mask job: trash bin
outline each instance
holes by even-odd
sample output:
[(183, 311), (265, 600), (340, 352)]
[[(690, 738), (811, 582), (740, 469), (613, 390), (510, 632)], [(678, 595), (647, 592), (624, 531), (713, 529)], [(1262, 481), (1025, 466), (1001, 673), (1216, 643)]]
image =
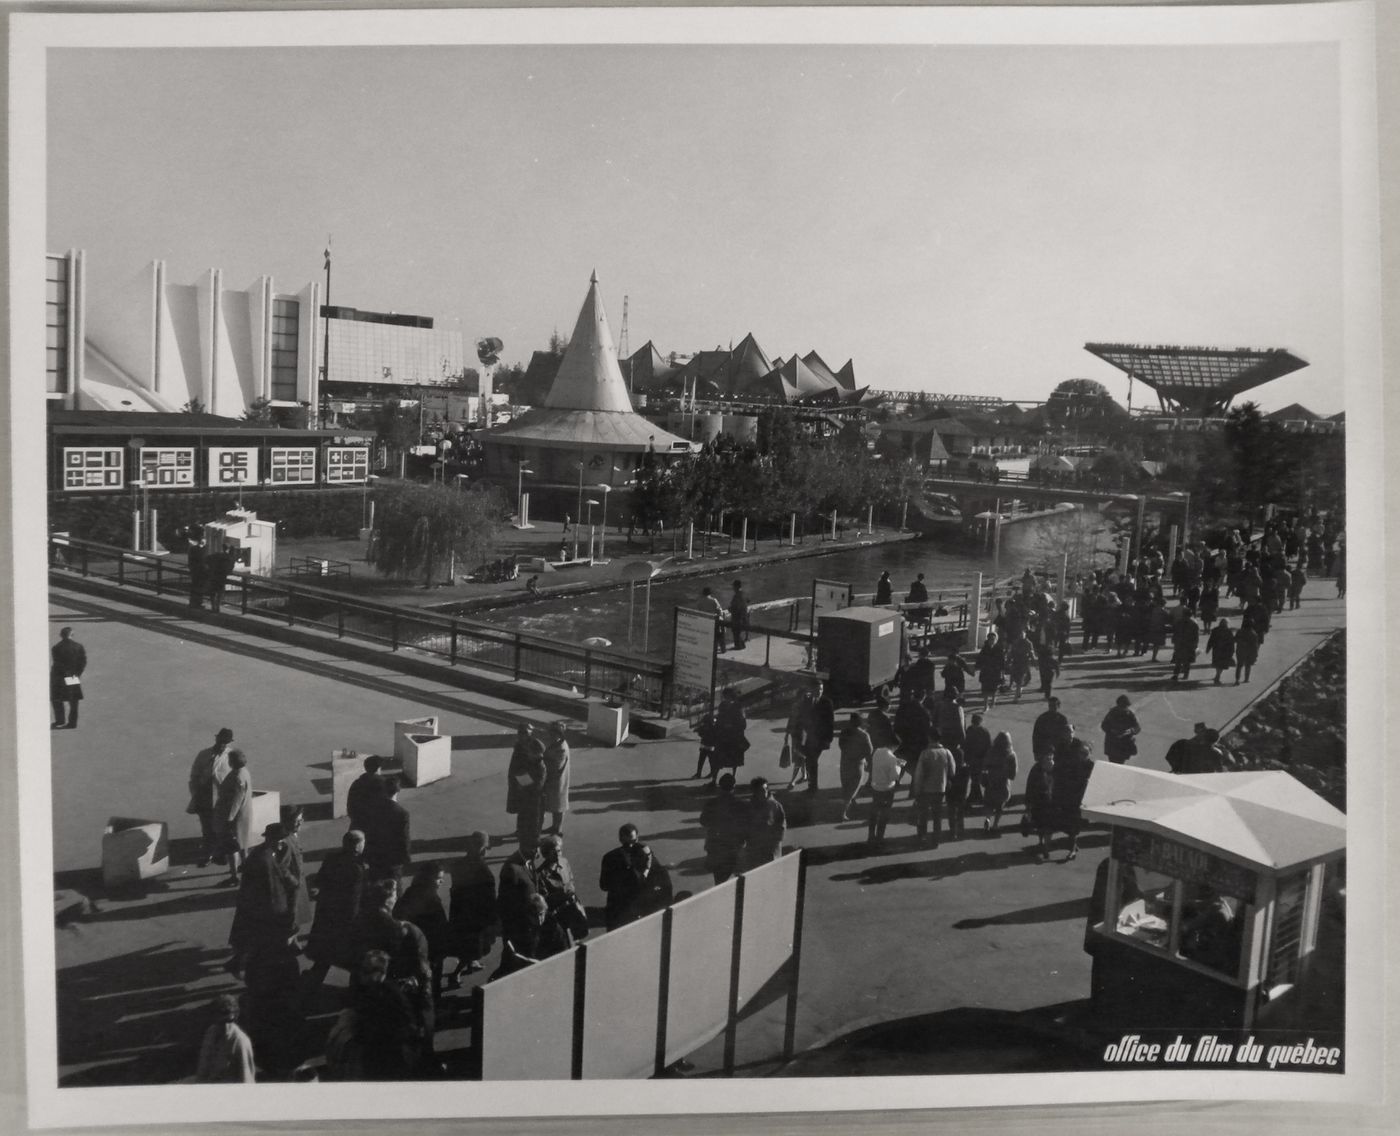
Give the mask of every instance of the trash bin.
[(629, 708), (626, 704), (612, 705), (601, 700), (590, 700), (588, 704), (587, 735), (590, 740), (612, 748), (618, 746), (628, 737), (629, 727)]
[(430, 716), (421, 718), (396, 721), (393, 728), (393, 756), (402, 762), (406, 759), (409, 748), (406, 738), (411, 735), (436, 735), (440, 733), (438, 716)]
[(418, 787), (449, 777), (451, 773), (451, 737), (433, 734), (410, 734), (403, 737), (404, 744), (402, 758), (404, 776), (410, 785)]
[(168, 825), (164, 822), (130, 818), (115, 817), (108, 820), (102, 840), (102, 874), (104, 887), (118, 888), (132, 885), (164, 873), (169, 868)]

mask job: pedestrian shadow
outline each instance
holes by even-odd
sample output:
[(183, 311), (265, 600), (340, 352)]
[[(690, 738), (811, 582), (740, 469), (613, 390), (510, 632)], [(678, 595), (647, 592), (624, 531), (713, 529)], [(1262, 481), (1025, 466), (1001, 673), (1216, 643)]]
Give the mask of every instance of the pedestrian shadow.
[[(700, 805), (712, 795), (704, 783), (685, 780), (643, 779), (591, 783), (572, 787), (570, 791), (571, 810), (583, 815), (631, 810), (647, 812), (674, 811), (698, 813)], [(586, 807), (579, 807), (573, 802), (582, 802)]]
[(1208, 679), (1191, 678), (1175, 682), (1171, 681), (1169, 672), (1145, 676), (1132, 676), (1125, 674), (1111, 680), (1097, 681), (1075, 681), (1061, 684), (1061, 690), (1094, 690), (1098, 689), (1126, 691), (1179, 690), (1193, 689), (1205, 685), (1212, 685)]
[(500, 732), (487, 734), (468, 734), (452, 735), (451, 742), (452, 751), (490, 749), (496, 748), (507, 749), (513, 744), (514, 733)]
[(1039, 924), (1087, 918), (1090, 907), (1090, 897), (1069, 900), (1011, 912), (984, 918), (968, 918), (957, 921), (952, 925), (956, 930), (977, 929), (990, 926)]
[(169, 943), (59, 970), (56, 977), (58, 1059), (61, 1066), (86, 1066), (59, 1079), (60, 1086), (153, 1084), (168, 1083), (193, 1074), (203, 1032), (212, 1019), (207, 1007), (214, 995), (238, 990), (237, 984), (223, 969), (227, 951)]
[[(71, 920), (75, 924), (93, 924), (126, 922), (200, 913), (235, 907), (238, 889), (216, 887), (212, 874), (210, 885), (175, 890), (164, 888), (147, 890), (144, 895), (103, 892), (101, 896), (93, 898), (90, 911)], [(137, 899), (148, 899), (162, 890), (172, 895), (170, 899), (137, 903)]]

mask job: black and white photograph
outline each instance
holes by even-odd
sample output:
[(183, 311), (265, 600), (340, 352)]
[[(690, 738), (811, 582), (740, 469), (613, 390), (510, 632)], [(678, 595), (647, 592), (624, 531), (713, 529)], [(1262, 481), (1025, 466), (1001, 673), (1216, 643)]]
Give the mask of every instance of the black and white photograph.
[(10, 587), (30, 1124), (63, 1125), (766, 1112), (1165, 1100), (1361, 1101), (1379, 1096), (1384, 654), (1375, 57), (1367, 3), (1225, 9), (602, 9), (11, 15)]

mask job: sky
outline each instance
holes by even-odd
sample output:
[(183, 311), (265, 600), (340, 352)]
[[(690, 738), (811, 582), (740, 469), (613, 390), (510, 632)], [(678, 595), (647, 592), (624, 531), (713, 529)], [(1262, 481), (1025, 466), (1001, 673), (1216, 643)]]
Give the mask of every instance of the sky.
[[(1330, 44), (1224, 46), (570, 46), (59, 50), (49, 52), (47, 240), (51, 251), (87, 250), (89, 335), (97, 344), (120, 305), (108, 302), (159, 258), (176, 284), (221, 267), (227, 287), (246, 287), (266, 273), (286, 292), (323, 277), (322, 248), (333, 242), (332, 303), (432, 316), (440, 327), (504, 340), (503, 360), (526, 362), (554, 330), (569, 334), (595, 269), (616, 340), (627, 295), (631, 349), (652, 339), (663, 353), (729, 346), (751, 330), (770, 357), (817, 350), (833, 368), (852, 358), (859, 385), (1036, 400), (1067, 378), (1094, 377), (1125, 402), (1126, 377), (1082, 349), (1086, 341), (1288, 348), (1311, 365), (1251, 396), (1269, 410), (1297, 401), (1327, 415), (1343, 409), (1340, 121), (1337, 56)], [(1134, 405), (1156, 400), (1135, 383)]]

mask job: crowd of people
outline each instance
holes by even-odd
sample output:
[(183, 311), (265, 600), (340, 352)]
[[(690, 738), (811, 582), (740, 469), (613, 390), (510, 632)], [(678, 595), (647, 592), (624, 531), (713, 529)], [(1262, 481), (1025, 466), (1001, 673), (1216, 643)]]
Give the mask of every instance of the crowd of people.
[[(483, 831), (470, 832), (458, 859), (414, 862), (410, 812), (399, 802), (399, 781), (372, 755), (348, 792), (348, 830), (312, 875), (301, 852), (302, 808), (291, 805), (253, 841), (251, 770), (230, 729), (221, 729), (190, 767), (188, 810), (200, 823), (199, 863), (226, 866), (225, 886), (237, 888), (227, 968), (246, 985), (245, 1000), (218, 999), (200, 1048), (197, 1080), (247, 1081), (255, 1066), (270, 1078), (292, 1077), (308, 1057), (306, 1019), (326, 1002), (325, 981), (334, 967), (350, 976), (323, 1052), (325, 1080), (430, 1079), (444, 1070), (432, 1043), (437, 1023), (456, 1006), (444, 996), (496, 958), (493, 980), (570, 949), (600, 925), (609, 932), (664, 909), (678, 898), (670, 874), (631, 822), (597, 865), (601, 910), (586, 908), (564, 845), (573, 760), (565, 727), (521, 724), (507, 765), (503, 808), (513, 819), (515, 848), (494, 873), (487, 861), (493, 839)], [(750, 779), (746, 796), (737, 791), (749, 746), (745, 712), (736, 691), (728, 688), (698, 728), (700, 750), (695, 775), (714, 789), (698, 813), (707, 867), (715, 884), (780, 856), (799, 787), (808, 823), (824, 794), (849, 822), (862, 807), (866, 843), (880, 852), (892, 823), (908, 823), (919, 848), (967, 838), (969, 817), (987, 839), (1001, 837), (1004, 812), (1019, 783), (1025, 803), (1019, 827), (1032, 857), (1048, 862), (1057, 836), (1066, 836), (1065, 861), (1078, 855), (1082, 802), (1094, 763), (1094, 731), (1070, 720), (1052, 689), (1061, 661), (1071, 654), (1069, 609), (1039, 591), (1029, 570), (1018, 593), (996, 603), (986, 644), (970, 659), (953, 650), (940, 666), (924, 649), (865, 708), (838, 716), (831, 694), (818, 681), (799, 689), (786, 720), (780, 764), (789, 771), (787, 808), (764, 776)], [(1189, 546), (1170, 563), (1150, 549), (1123, 573), (1099, 573), (1080, 589), (1084, 627), (1080, 649), (1154, 658), (1170, 642), (1173, 682), (1186, 680), (1200, 645), (1201, 619), (1219, 618), (1204, 644), (1217, 682), (1233, 667), (1236, 682), (1246, 682), (1273, 615), (1299, 602), (1316, 554), (1345, 590), (1342, 541), (1282, 523), (1271, 524), (1256, 547), (1231, 533), (1216, 547)], [(1027, 762), (1019, 757), (1010, 731), (993, 721), (999, 695), (1021, 696), (1034, 661), (1039, 664), (1044, 707), (1032, 724)], [(1222, 771), (1233, 765), (1216, 732), (1202, 722), (1165, 752), (1167, 766), (1180, 774)], [(1108, 705), (1097, 727), (1106, 761), (1132, 761), (1142, 729), (1127, 693)], [(822, 787), (822, 757), (835, 748), (836, 780)], [(975, 678), (982, 699), (970, 710), (969, 682)], [(1229, 627), (1228, 608), (1241, 616), (1238, 631)]]

